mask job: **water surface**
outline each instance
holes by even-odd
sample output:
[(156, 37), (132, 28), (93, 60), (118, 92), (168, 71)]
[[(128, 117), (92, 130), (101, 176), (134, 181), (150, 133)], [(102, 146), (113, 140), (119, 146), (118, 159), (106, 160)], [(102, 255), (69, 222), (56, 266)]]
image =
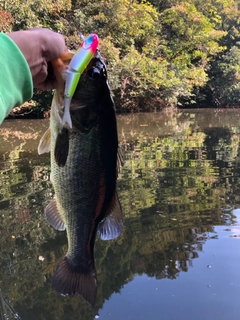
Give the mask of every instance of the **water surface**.
[(240, 139), (240, 111), (188, 110), (176, 114), (156, 113), (118, 116), (119, 138), (124, 153), (125, 163), (119, 176), (118, 189), (124, 215), (124, 231), (118, 239), (106, 242), (97, 239), (95, 249), (96, 266), (99, 280), (96, 304), (91, 310), (80, 296), (72, 297), (61, 297), (51, 290), (51, 279), (59, 260), (67, 251), (66, 233), (56, 231), (43, 220), (44, 208), (53, 196), (53, 190), (49, 180), (50, 170), (49, 153), (39, 156), (36, 150), (40, 138), (49, 125), (48, 120), (8, 120), (1, 125), (0, 164), (1, 185), (0, 194), (0, 289), (0, 314), (6, 313), (9, 319), (14, 319), (14, 311), (24, 320), (91, 319), (169, 320), (174, 319), (239, 319), (240, 307), (240, 173), (239, 145)]

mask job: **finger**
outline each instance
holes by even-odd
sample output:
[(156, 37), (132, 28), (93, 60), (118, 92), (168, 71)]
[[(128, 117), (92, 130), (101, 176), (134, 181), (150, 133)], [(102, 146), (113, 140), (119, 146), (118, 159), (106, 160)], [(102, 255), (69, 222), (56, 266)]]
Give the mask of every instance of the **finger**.
[(37, 41), (42, 44), (43, 51), (43, 55), (47, 61), (47, 62), (51, 60), (59, 57), (63, 52), (68, 51), (68, 49), (66, 46), (64, 37), (62, 34), (58, 33), (46, 28), (40, 28), (36, 27), (36, 28), (29, 29), (28, 32), (34, 34), (35, 38), (39, 40)]
[(35, 71), (33, 77), (33, 85), (35, 88), (39, 88), (39, 84), (41, 84), (45, 82), (48, 76), (48, 66), (46, 62), (47, 61), (43, 61), (39, 69), (33, 70)]
[(52, 30), (47, 30), (46, 34), (45, 35), (45, 39), (46, 43), (45, 48), (46, 48), (43, 54), (45, 57), (47, 62), (57, 58), (63, 54), (63, 52), (67, 51), (68, 50), (65, 44), (65, 41), (63, 35), (50, 31)]

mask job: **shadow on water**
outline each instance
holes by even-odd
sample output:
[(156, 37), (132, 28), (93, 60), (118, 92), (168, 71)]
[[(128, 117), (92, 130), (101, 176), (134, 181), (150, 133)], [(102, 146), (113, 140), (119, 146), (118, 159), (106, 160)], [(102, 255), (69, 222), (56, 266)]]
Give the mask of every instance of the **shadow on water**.
[[(171, 116), (163, 113), (145, 114), (118, 117), (119, 137), (125, 156), (125, 164), (121, 171), (118, 182), (119, 195), (125, 218), (124, 232), (117, 240), (107, 242), (96, 239), (95, 254), (98, 277), (98, 292), (96, 305), (90, 310), (81, 297), (61, 297), (52, 292), (50, 282), (58, 262), (67, 250), (67, 240), (64, 232), (57, 232), (46, 223), (43, 218), (44, 208), (54, 194), (49, 178), (50, 170), (49, 155), (38, 156), (36, 151), (39, 139), (48, 126), (48, 120), (29, 121), (19, 120), (7, 121), (1, 126), (0, 167), (1, 182), (0, 199), (0, 285), (5, 301), (17, 311), (22, 320), (55, 319), (94, 319), (106, 301), (111, 299), (113, 293), (118, 292), (138, 274), (158, 279), (176, 279), (180, 273), (188, 271), (208, 240), (218, 236), (214, 227), (222, 225), (230, 226), (236, 221), (232, 209), (239, 207), (240, 193), (239, 177), (240, 171), (239, 152), (240, 130), (238, 112), (192, 111), (187, 111)], [(9, 320), (14, 315), (7, 309)]]

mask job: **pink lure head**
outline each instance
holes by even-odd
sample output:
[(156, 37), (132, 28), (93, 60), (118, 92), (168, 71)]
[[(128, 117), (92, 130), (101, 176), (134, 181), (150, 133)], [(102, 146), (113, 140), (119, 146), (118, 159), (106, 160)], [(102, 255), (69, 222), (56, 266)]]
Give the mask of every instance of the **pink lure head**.
[(82, 48), (88, 50), (86, 49), (91, 49), (91, 50), (94, 55), (96, 51), (99, 43), (99, 39), (97, 34), (90, 34), (84, 41), (82, 45)]

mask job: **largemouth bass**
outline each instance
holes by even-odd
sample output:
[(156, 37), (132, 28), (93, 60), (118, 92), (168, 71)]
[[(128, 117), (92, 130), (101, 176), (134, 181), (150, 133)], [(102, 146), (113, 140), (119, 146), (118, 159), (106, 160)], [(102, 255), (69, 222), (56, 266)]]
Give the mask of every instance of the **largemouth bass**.
[(94, 259), (94, 245), (97, 232), (103, 240), (113, 239), (119, 236), (123, 229), (122, 214), (116, 188), (116, 183), (119, 165), (123, 161), (118, 146), (117, 126), (114, 105), (108, 84), (106, 67), (99, 53), (92, 60), (81, 76), (70, 106), (70, 112), (72, 123), (72, 128), (62, 124), (63, 108), (63, 89), (56, 90), (51, 107), (50, 128), (41, 139), (38, 150), (39, 154), (51, 150), (51, 180), (56, 194), (45, 210), (45, 218), (51, 226), (58, 230), (66, 230), (68, 241), (68, 250), (66, 256), (60, 261), (52, 280), (52, 288), (57, 292), (63, 295), (78, 294), (82, 295), (92, 306), (95, 302), (97, 290), (97, 278)]

